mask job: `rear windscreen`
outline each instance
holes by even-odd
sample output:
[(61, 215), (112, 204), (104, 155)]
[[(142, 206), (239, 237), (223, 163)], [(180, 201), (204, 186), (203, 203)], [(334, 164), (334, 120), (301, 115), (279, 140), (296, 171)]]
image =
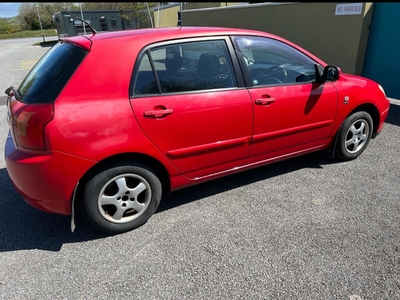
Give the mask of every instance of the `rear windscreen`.
[(28, 103), (47, 103), (55, 101), (55, 100), (65, 85), (85, 56), (87, 51), (72, 45), (58, 42), (58, 43), (45, 53), (28, 74), (19, 86), (18, 91), (21, 96), (21, 102)]

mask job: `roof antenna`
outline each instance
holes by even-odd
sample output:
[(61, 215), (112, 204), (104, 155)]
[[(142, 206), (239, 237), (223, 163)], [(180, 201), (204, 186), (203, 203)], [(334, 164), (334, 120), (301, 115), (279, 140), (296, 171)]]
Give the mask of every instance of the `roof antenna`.
[(84, 23), (92, 30), (94, 36), (97, 32), (90, 24), (91, 23), (89, 23), (83, 19), (73, 14), (69, 11), (67, 11), (68, 13), (77, 19), (83, 22)]

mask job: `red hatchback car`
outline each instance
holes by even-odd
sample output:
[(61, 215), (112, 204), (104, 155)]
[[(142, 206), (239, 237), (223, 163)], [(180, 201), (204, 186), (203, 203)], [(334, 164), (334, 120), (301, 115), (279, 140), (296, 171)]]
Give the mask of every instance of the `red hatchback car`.
[(131, 230), (145, 223), (156, 210), (163, 195), (185, 187), (226, 175), (312, 152), (325, 150), (338, 160), (353, 160), (365, 150), (371, 138), (375, 138), (382, 130), (389, 108), (389, 102), (380, 84), (368, 79), (343, 73), (340, 68), (330, 65), (293, 43), (275, 35), (258, 31), (227, 28), (177, 27), (171, 28), (143, 29), (93, 34), (60, 39), (37, 63), (18, 87), (7, 89), (8, 121), (10, 130), (5, 147), (6, 167), (14, 186), (27, 202), (37, 208), (49, 212), (72, 216), (73, 225), (75, 208), (81, 207), (86, 220), (97, 229), (113, 234)]

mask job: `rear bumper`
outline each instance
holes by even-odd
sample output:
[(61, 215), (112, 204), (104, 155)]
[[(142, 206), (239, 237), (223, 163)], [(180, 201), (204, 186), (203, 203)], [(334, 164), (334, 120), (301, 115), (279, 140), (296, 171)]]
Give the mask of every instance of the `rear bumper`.
[(71, 202), (74, 190), (80, 179), (87, 170), (95, 164), (95, 162), (79, 157), (60, 152), (50, 152), (42, 153), (34, 152), (30, 153), (17, 149), (14, 144), (12, 138), (9, 133), (6, 141), (5, 148), (5, 162), (8, 173), (15, 188), (28, 204), (43, 211), (65, 215), (71, 215)]

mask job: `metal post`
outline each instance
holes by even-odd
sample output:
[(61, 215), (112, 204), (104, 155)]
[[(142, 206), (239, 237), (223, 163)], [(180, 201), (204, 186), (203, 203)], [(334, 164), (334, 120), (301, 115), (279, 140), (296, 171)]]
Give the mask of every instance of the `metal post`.
[(151, 28), (154, 28), (153, 21), (149, 8), (148, 3), (147, 1), (146, 4), (149, 16), (151, 23)]
[(184, 3), (180, 2), (180, 26), (183, 26), (182, 17), (183, 4)]
[[(82, 9), (82, 7), (81, 3), (79, 3), (81, 15), (82, 20), (84, 20)], [(83, 29), (84, 30), (84, 34), (86, 34), (86, 27), (85, 29), (86, 25), (83, 21), (82, 23)]]
[(38, 14), (39, 21), (42, 35), (43, 41), (44, 43), (45, 41), (45, 39), (43, 30), (40, 16), (38, 5), (36, 5), (37, 10)]

